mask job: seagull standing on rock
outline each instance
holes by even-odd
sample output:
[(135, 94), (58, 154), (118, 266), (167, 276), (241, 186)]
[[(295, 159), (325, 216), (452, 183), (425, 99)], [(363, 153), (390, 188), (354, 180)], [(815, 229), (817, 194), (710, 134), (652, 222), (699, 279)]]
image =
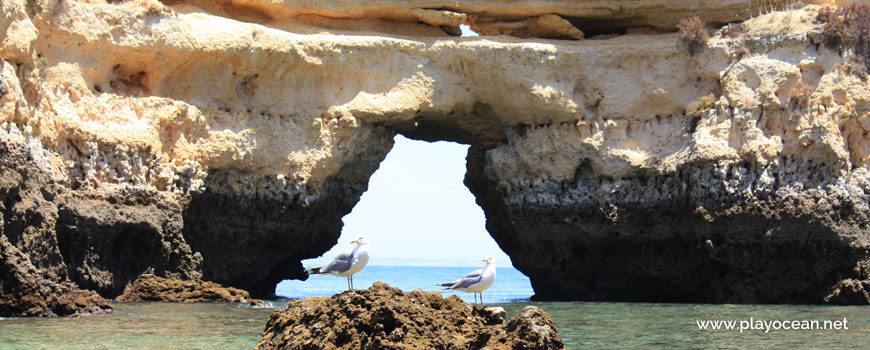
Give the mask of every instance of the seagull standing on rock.
[(482, 293), (493, 285), (496, 276), (495, 257), (489, 256), (483, 259), (486, 263), (484, 268), (473, 271), (462, 278), (454, 282), (438, 284), (437, 286), (447, 287), (446, 290), (456, 290), (474, 293), (475, 299), (475, 305), (477, 302), (477, 294), (480, 294), (480, 304), (483, 305)]
[(369, 243), (366, 235), (361, 235), (350, 243), (355, 243), (354, 247), (343, 252), (337, 256), (330, 262), (326, 265), (306, 270), (309, 274), (329, 274), (335, 276), (347, 277), (348, 286), (348, 290), (353, 290), (353, 280), (352, 276), (363, 269), (369, 260)]

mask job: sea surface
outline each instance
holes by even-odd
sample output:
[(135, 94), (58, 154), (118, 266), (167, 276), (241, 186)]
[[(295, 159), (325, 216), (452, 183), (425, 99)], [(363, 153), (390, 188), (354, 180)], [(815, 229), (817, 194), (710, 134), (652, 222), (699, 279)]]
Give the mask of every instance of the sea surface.
[[(353, 276), (354, 288), (363, 289), (370, 287), (375, 281), (382, 281), (392, 286), (408, 291), (419, 289), (430, 291), (441, 291), (444, 296), (455, 295), (459, 296), (470, 303), (474, 303), (474, 295), (469, 293), (444, 290), (435, 284), (454, 281), (477, 269), (482, 268), (484, 264), (478, 267), (438, 267), (416, 266), (367, 266), (363, 271)], [(528, 278), (514, 268), (496, 268), (496, 281), (492, 287), (483, 293), (484, 303), (502, 303), (518, 301), (527, 301), (534, 293)], [(277, 285), (276, 294), (284, 298), (297, 299), (315, 296), (328, 296), (347, 289), (346, 278), (324, 275), (310, 276), (307, 281), (285, 280)]]
[[(870, 349), (870, 307), (858, 306), (671, 304), (560, 302), (527, 302), (533, 292), (527, 279), (515, 269), (499, 268), (495, 285), (483, 295), (487, 304), (505, 307), (509, 317), (515, 316), (524, 305), (536, 305), (551, 314), (560, 334), (569, 349)], [(108, 315), (77, 318), (0, 318), (0, 349), (250, 349), (256, 344), (269, 316), (276, 309), (248, 307), (237, 303), (205, 303), (183, 304), (159, 303), (115, 303), (115, 312)], [(466, 267), (399, 267), (369, 266), (354, 278), (355, 288), (365, 288), (378, 279), (403, 289), (439, 290), (435, 283), (452, 281), (475, 269)], [(848, 320), (848, 329), (832, 330), (725, 330), (699, 330), (697, 321), (720, 320), (750, 321), (821, 321)], [(302, 281), (287, 281), (280, 283), (275, 293), (285, 299), (269, 301), (276, 308), (287, 307), (287, 299), (331, 295), (346, 289), (345, 278), (324, 276)], [(461, 297), (471, 300), (471, 294), (460, 293)]]

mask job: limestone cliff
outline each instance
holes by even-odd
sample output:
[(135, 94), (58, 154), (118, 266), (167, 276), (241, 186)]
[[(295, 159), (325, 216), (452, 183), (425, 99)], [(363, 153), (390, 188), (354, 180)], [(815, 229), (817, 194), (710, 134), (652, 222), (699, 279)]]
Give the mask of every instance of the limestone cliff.
[[(816, 5), (790, 4), (788, 10), (760, 15), (757, 2), (642, 2), (616, 1), (546, 2), (551, 7), (522, 12), (515, 2), (468, 2), (461, 8), (426, 2), (379, 11), (382, 2), (322, 2), (316, 11), (303, 9), (311, 2), (153, 2), (4, 0), (0, 20), (0, 124), (3, 147), (20, 150), (31, 166), (5, 161), (1, 178), (22, 172), (49, 185), (38, 187), (52, 214), (43, 222), (12, 213), (28, 200), (14, 196), (21, 182), (4, 184), (1, 242), (32, 263), (40, 278), (92, 290), (112, 298), (140, 274), (217, 282), (267, 296), (282, 278), (306, 278), (299, 261), (325, 252), (338, 238), (342, 217), (351, 210), (398, 132), (416, 139), (457, 141), (471, 144), (466, 182), (487, 214), (489, 231), (544, 299), (655, 300), (730, 302), (820, 302), (840, 280), (868, 280), (867, 125), (870, 96), (866, 75), (848, 56), (822, 45)], [(656, 15), (697, 13), (714, 25), (755, 15), (744, 23), (712, 28), (710, 42), (691, 56), (673, 32), (676, 19)], [(522, 21), (494, 31), (521, 37), (445, 38), (460, 22), (474, 25)], [(27, 279), (2, 272), (2, 288), (17, 288)], [(16, 239), (23, 231), (43, 234), (36, 248)], [(24, 266), (8, 249), (0, 252), (8, 266)], [(543, 36), (585, 40), (547, 40)]]

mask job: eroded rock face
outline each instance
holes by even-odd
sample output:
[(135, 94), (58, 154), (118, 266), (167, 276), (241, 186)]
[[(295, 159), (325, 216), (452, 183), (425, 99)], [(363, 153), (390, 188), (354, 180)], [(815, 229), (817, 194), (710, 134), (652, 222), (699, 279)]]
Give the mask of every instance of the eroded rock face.
[(473, 307), (456, 296), (442, 298), (440, 293), (417, 290), (407, 293), (381, 282), (376, 282), (370, 289), (344, 292), (329, 298), (314, 298), (292, 301), (286, 309), (275, 311), (270, 318), (257, 349), (484, 349), (562, 349), (564, 346), (548, 313), (529, 305), (505, 325), (503, 309)]
[[(271, 294), (281, 278), (306, 278), (299, 260), (318, 256), (336, 242), (342, 217), (351, 210), (398, 133), (421, 140), (450, 140), (471, 144), (467, 182), (487, 214), (489, 230), (544, 299), (646, 300), (746, 302), (821, 302), (839, 280), (867, 280), (867, 121), (870, 99), (865, 74), (844, 56), (821, 45), (817, 6), (798, 6), (793, 11), (772, 13), (713, 32), (709, 43), (690, 56), (680, 44), (671, 24), (651, 24), (658, 12), (715, 14), (723, 6), (745, 6), (745, 2), (668, 2), (666, 7), (646, 7), (651, 2), (583, 2), (581, 7), (622, 4), (625, 12), (588, 14), (552, 11), (509, 14), (487, 1), (477, 10), (408, 6), (404, 12), (432, 29), (489, 19), (524, 21), (523, 40), (511, 37), (449, 38), (399, 25), (372, 10), (358, 15), (337, 15), (299, 26), (303, 18), (256, 17), (271, 5), (292, 8), (293, 2), (243, 5), (234, 2), (182, 3), (18, 0), (3, 2), (0, 22), (0, 130), (21, 139), (25, 159), (33, 159), (50, 188), (39, 195), (56, 207), (32, 220), (4, 209), (4, 239), (19, 247), (23, 232), (40, 232), (39, 247), (2, 251), (10, 266), (25, 266), (23, 260), (44, 261), (25, 268), (47, 281), (68, 282), (112, 298), (145, 270), (162, 277), (212, 281), (249, 290), (254, 297)], [(625, 35), (596, 40), (544, 40), (557, 32), (578, 39), (584, 30), (571, 16), (594, 20), (642, 21)], [(347, 27), (330, 35), (329, 25), (345, 20), (389, 21), (394, 37)], [(29, 207), (29, 199), (8, 194), (3, 208)], [(24, 185), (16, 180), (7, 192)]]
[(0, 315), (46, 316), (69, 315), (111, 312), (112, 308), (109, 302), (92, 291), (82, 290), (70, 280), (59, 251), (54, 225), (58, 218), (58, 207), (53, 201), (57, 195), (57, 188), (48, 174), (20, 135), (12, 135), (0, 130), (0, 211), (0, 280)]
[[(158, 3), (101, 4), (5, 1), (1, 27), (11, 39), (3, 41), (0, 71), (0, 121), (4, 138), (10, 135), (23, 139), (25, 156), (35, 158), (51, 188), (42, 191), (50, 194), (51, 216), (38, 220), (4, 215), (6, 237), (15, 245), (23, 231), (36, 230), (51, 234), (38, 242), (43, 248), (21, 252), (51, 263), (17, 267), (43, 275), (32, 282), (65, 281), (114, 299), (126, 285), (147, 270), (159, 276), (190, 280), (207, 279), (247, 289), (258, 295), (272, 295), (276, 283), (285, 278), (306, 278), (299, 260), (317, 256), (334, 244), (340, 230), (340, 218), (348, 213), (366, 187), (368, 179), (392, 145), (393, 132), (352, 118), (329, 118), (311, 108), (295, 109), (306, 97), (283, 106), (284, 115), (259, 103), (257, 98), (281, 104), (279, 96), (261, 97), (258, 89), (271, 89), (272, 75), (265, 84), (257, 75), (275, 72), (268, 57), (253, 71), (244, 62), (235, 73), (221, 59), (207, 64), (239, 79), (236, 85), (213, 84), (192, 76), (205, 72), (188, 66), (191, 57), (168, 53), (186, 50), (185, 39), (168, 44), (152, 42), (157, 32), (141, 29), (173, 22), (165, 29), (196, 39), (188, 24), (173, 21), (176, 14)], [(208, 51), (229, 53), (224, 59), (246, 61), (250, 52), (225, 51), (207, 39)], [(143, 56), (130, 55), (130, 45), (153, 45), (153, 50)], [(3, 171), (25, 172), (25, 177), (38, 176), (28, 168), (16, 169), (12, 157)], [(12, 193), (5, 201), (9, 209), (23, 200)], [(172, 69), (165, 69), (163, 58), (174, 56)], [(12, 265), (24, 262), (4, 253)], [(23, 302), (21, 292), (10, 303)], [(31, 293), (41, 299), (52, 293)]]
[(213, 282), (205, 281), (189, 281), (172, 278), (163, 278), (148, 274), (141, 276), (131, 283), (117, 299), (119, 301), (151, 301), (174, 302), (247, 302), (251, 299), (248, 292), (237, 288), (225, 287)]
[[(651, 96), (635, 89), (608, 92), (577, 122), (522, 127), (508, 132), (507, 142), (493, 147), (471, 147), (467, 182), (487, 214), (487, 228), (520, 270), (530, 276), (538, 299), (788, 303), (820, 303), (836, 283), (845, 278), (866, 279), (868, 262), (867, 139), (866, 121), (870, 99), (864, 73), (850, 75), (847, 63), (819, 46), (812, 16), (801, 11), (788, 14), (772, 14), (720, 31), (702, 55), (720, 55), (726, 62), (709, 56), (688, 62), (701, 86), (708, 81), (718, 84), (705, 106), (688, 105), (682, 114), (664, 114), (651, 104), (648, 111), (630, 110), (655, 95), (666, 96), (671, 91), (650, 86)], [(639, 102), (611, 106), (610, 93), (641, 97)], [(655, 71), (635, 72), (640, 78)], [(854, 302), (866, 303), (860, 298), (845, 298)]]

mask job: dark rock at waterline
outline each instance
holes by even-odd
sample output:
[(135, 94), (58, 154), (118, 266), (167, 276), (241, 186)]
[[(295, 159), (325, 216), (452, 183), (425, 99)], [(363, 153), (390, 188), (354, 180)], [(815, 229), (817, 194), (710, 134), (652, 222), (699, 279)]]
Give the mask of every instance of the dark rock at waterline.
[(152, 301), (175, 302), (247, 302), (252, 301), (248, 292), (237, 288), (225, 287), (217, 283), (206, 281), (188, 281), (171, 278), (164, 278), (148, 274), (140, 276), (125, 289), (124, 293), (117, 298), (118, 301)]
[(344, 292), (329, 298), (319, 297), (293, 301), (285, 309), (274, 312), (267, 323), (263, 338), (256, 348), (260, 350), (275, 349), (530, 349), (560, 349), (565, 348), (548, 313), (528, 305), (520, 314), (504, 324), (504, 309), (473, 307), (456, 296), (443, 298), (439, 292), (426, 292), (419, 290), (405, 292), (378, 281), (369, 289)]
[(201, 279), (202, 256), (191, 249), (182, 234), (181, 204), (176, 198), (146, 188), (131, 186), (103, 187), (105, 188), (69, 190), (63, 189), (64, 193), (57, 198), (58, 218), (55, 228), (58, 247), (71, 279), (82, 288), (94, 290), (106, 298), (113, 298), (122, 293), (126, 285), (146, 271), (153, 271), (159, 275), (187, 280)]
[[(78, 163), (74, 162), (68, 178), (53, 174), (45, 155), (31, 146), (20, 134), (0, 129), (0, 316), (47, 316), (91, 313), (112, 310), (108, 299), (119, 296), (126, 286), (145, 272), (183, 280), (207, 280), (246, 289), (256, 296), (271, 295), (277, 283), (284, 279), (306, 277), (299, 260), (317, 256), (334, 244), (340, 232), (340, 218), (348, 213), (366, 187), (366, 180), (386, 153), (386, 148), (359, 153), (361, 158), (341, 169), (341, 179), (327, 181), (322, 187), (325, 194), (311, 193), (301, 190), (288, 198), (267, 200), (256, 196), (228, 194), (221, 191), (241, 183), (265, 183), (253, 175), (217, 170), (209, 174), (205, 192), (167, 191), (126, 183), (88, 183)], [(110, 154), (112, 149), (101, 148), (94, 152)], [(387, 146), (392, 139), (384, 137)]]
[(862, 281), (852, 279), (841, 280), (832, 290), (831, 293), (824, 298), (824, 302), (832, 304), (851, 305), (865, 305), (870, 304), (870, 281), (866, 280)]
[[(334, 245), (341, 231), (341, 217), (349, 213), (366, 188), (364, 183), (331, 178), (321, 189), (319, 194), (306, 193), (304, 188), (286, 189), (294, 193), (277, 197), (234, 193), (231, 188), (253, 183), (265, 188), (278, 187), (274, 179), (237, 171), (224, 169), (210, 171), (205, 181), (205, 191), (191, 195), (190, 200), (183, 212), (184, 237), (194, 251), (198, 252), (203, 257), (202, 278), (248, 290), (254, 297), (263, 298), (274, 293), (276, 285), (284, 279), (307, 279), (301, 260), (318, 256)], [(376, 168), (377, 162), (371, 161), (370, 167)]]
[[(870, 199), (861, 187), (861, 171), (854, 174), (833, 171), (825, 165), (785, 157), (765, 167), (749, 162), (708, 162), (687, 165), (668, 174), (638, 173), (616, 179), (599, 174), (588, 164), (580, 165), (566, 181), (549, 178), (495, 179), (492, 158), (486, 156), (493, 149), (473, 146), (469, 151), (466, 183), (487, 215), (487, 230), (510, 257), (515, 267), (529, 277), (536, 294), (533, 300), (585, 300), (610, 301), (820, 304), (838, 282), (846, 278), (866, 281), (870, 276), (870, 254), (867, 225), (870, 221)], [(864, 298), (839, 299), (865, 305)], [(509, 150), (512, 143), (497, 146)]]
[(0, 136), (0, 316), (58, 316), (111, 312), (111, 303), (106, 299), (118, 295), (127, 283), (147, 269), (182, 278), (197, 278), (200, 274), (201, 256), (191, 251), (181, 234), (180, 206), (172, 197), (135, 186), (107, 186), (95, 188), (54, 180), (43, 154), (34, 151), (21, 136), (4, 132)]
[(110, 312), (112, 308), (109, 301), (89, 290), (83, 290), (71, 281), (57, 245), (57, 240), (54, 228), (58, 217), (57, 207), (54, 203), (57, 187), (33, 157), (26, 144), (5, 138), (0, 138), (0, 316), (56, 316), (89, 314)]
[[(110, 313), (113, 309), (110, 302), (93, 291), (78, 289), (74, 284), (67, 282), (54, 282), (42, 280), (37, 277), (22, 282), (18, 286), (12, 285), (9, 291), (0, 291), (0, 316), (38, 316), (43, 317), (66, 316), (79, 316)], [(46, 283), (40, 285), (40, 281)]]

